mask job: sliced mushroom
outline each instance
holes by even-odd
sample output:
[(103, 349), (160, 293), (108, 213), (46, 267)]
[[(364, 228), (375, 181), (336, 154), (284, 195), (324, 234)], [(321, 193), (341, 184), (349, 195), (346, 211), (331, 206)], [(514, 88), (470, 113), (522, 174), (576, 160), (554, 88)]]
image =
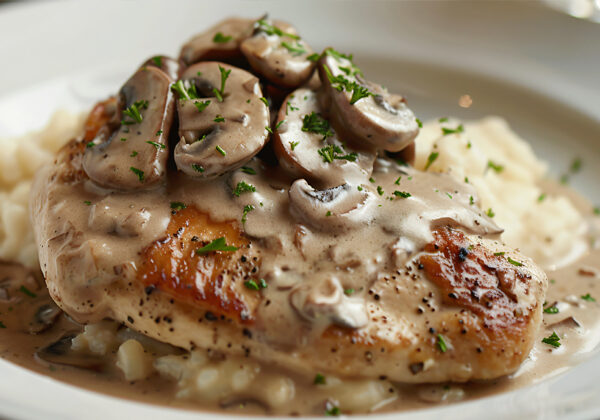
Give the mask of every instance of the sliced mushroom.
[(347, 183), (358, 183), (367, 178), (371, 175), (376, 154), (374, 150), (361, 150), (346, 146), (338, 137), (336, 132), (322, 116), (316, 93), (308, 89), (301, 88), (289, 95), (280, 109), (273, 138), (273, 146), (281, 166), (298, 176), (308, 178), (312, 183), (320, 188), (328, 188)]
[(327, 277), (318, 281), (317, 284), (304, 282), (295, 288), (290, 293), (289, 298), (291, 306), (295, 309), (299, 316), (308, 321), (312, 322), (331, 323), (350, 328), (360, 328), (367, 325), (368, 318), (364, 299), (349, 297), (344, 294), (343, 288), (339, 281), (336, 277)]
[(399, 95), (391, 94), (383, 87), (365, 80), (360, 71), (353, 63), (350, 57), (338, 53), (331, 49), (327, 49), (319, 61), (319, 73), (327, 99), (331, 106), (330, 110), (332, 123), (345, 138), (347, 136), (360, 144), (366, 141), (379, 148), (392, 152), (398, 152), (409, 146), (418, 133), (419, 129), (417, 121), (412, 111), (407, 107), (405, 99)]
[[(182, 83), (190, 99), (179, 98), (178, 105), (180, 142), (176, 145), (174, 156), (177, 167), (190, 176), (208, 178), (213, 177), (238, 168), (257, 154), (267, 141), (268, 135), (266, 128), (269, 124), (269, 109), (260, 99), (262, 95), (258, 78), (241, 69), (218, 62), (202, 62), (189, 67), (182, 76)], [(228, 75), (223, 86), (222, 82), (224, 73)], [(222, 85), (223, 87), (222, 102), (219, 98)]]
[(149, 67), (140, 68), (125, 84), (121, 89), (119, 96), (118, 110), (110, 121), (99, 130), (93, 140), (87, 143), (83, 161), (84, 170), (91, 179), (102, 187), (124, 190), (131, 190), (151, 187), (164, 180), (168, 153), (167, 143), (173, 117), (174, 106), (173, 95), (170, 91), (171, 78), (157, 67)]
[(172, 79), (177, 81), (180, 69), (179, 62), (167, 56), (163, 55), (157, 55), (150, 58), (143, 63), (141, 67), (146, 67), (150, 66), (159, 68), (168, 75)]
[(35, 353), (35, 357), (40, 361), (48, 363), (74, 367), (82, 369), (91, 370), (95, 372), (101, 372), (105, 370), (105, 366), (104, 362), (101, 358), (78, 353), (72, 350), (71, 346), (73, 338), (76, 336), (77, 332), (68, 332), (55, 342), (39, 350)]
[(302, 178), (294, 182), (289, 190), (290, 212), (298, 220), (322, 231), (339, 231), (353, 229), (360, 225), (369, 223), (373, 217), (372, 207), (376, 205), (376, 196), (366, 187), (346, 184), (325, 190), (318, 191), (313, 188)]
[(47, 302), (38, 307), (32, 320), (29, 325), (28, 332), (32, 334), (39, 334), (51, 328), (57, 321), (62, 312), (58, 306), (52, 301)]
[(243, 57), (240, 51), (240, 42), (252, 34), (254, 19), (235, 18), (231, 18), (220, 22), (202, 33), (195, 36), (183, 46), (180, 55), (181, 61), (188, 66), (197, 62), (207, 60), (234, 61)]
[(315, 62), (307, 58), (312, 55), (313, 51), (308, 44), (299, 37), (295, 28), (286, 22), (278, 21), (273, 21), (263, 18), (255, 22), (253, 35), (241, 42), (240, 47), (242, 52), (253, 69), (262, 76), (277, 85), (288, 88), (298, 87), (309, 79), (314, 69)]

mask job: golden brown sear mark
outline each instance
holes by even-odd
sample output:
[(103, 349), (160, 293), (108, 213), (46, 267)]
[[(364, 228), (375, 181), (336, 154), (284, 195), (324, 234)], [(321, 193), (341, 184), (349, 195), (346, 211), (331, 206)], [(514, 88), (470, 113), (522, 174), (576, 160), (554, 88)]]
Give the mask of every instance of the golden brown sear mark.
[(511, 262), (501, 253), (495, 254), (481, 245), (471, 243), (462, 232), (448, 227), (434, 231), (434, 241), (425, 247), (425, 254), (421, 256), (419, 261), (429, 279), (441, 289), (443, 303), (450, 305), (455, 305), (468, 309), (480, 317), (484, 328), (492, 330), (511, 328), (516, 335), (528, 324), (533, 308), (523, 308), (523, 303), (518, 302), (516, 292), (520, 288), (521, 293), (528, 294), (531, 275)]
[[(243, 284), (255, 276), (261, 260), (254, 256), (249, 241), (243, 237), (236, 222), (214, 222), (207, 215), (192, 207), (180, 210), (174, 211), (165, 237), (155, 242), (145, 249), (142, 254), (143, 263), (138, 272), (138, 277), (146, 287), (155, 288), (170, 295), (179, 301), (186, 302), (216, 314), (221, 315), (247, 323), (253, 321), (253, 315), (261, 296), (258, 291), (250, 289)], [(238, 251), (213, 251), (198, 255), (196, 251), (221, 237), (225, 238), (227, 245), (237, 247)]]

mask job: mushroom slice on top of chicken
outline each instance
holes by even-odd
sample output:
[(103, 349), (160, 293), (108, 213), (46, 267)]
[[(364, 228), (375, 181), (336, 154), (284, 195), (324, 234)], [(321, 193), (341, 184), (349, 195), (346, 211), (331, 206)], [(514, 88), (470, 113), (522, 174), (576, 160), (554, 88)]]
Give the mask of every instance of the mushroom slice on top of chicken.
[(313, 72), (315, 62), (308, 57), (314, 56), (313, 51), (310, 47), (297, 33), (296, 29), (290, 24), (280, 21), (273, 21), (263, 18), (255, 22), (253, 35), (241, 42), (241, 50), (252, 68), (258, 73), (274, 84), (286, 88), (295, 88), (306, 82)]
[(214, 177), (241, 166), (259, 152), (268, 139), (269, 109), (261, 102), (262, 94), (257, 77), (241, 69), (219, 62), (201, 62), (186, 69), (181, 78), (174, 87), (180, 97), (177, 103), (180, 140), (175, 147), (174, 158), (178, 169), (193, 177), (207, 178)]
[(286, 98), (279, 112), (273, 135), (273, 147), (279, 159), (280, 165), (295, 175), (305, 177), (318, 187), (327, 188), (338, 186), (346, 183), (359, 182), (371, 175), (377, 151), (368, 143), (366, 148), (361, 149), (344, 144), (335, 131), (324, 117), (315, 92), (308, 89), (302, 88), (295, 91)]
[(86, 143), (83, 165), (83, 169), (94, 182), (102, 187), (120, 190), (133, 190), (153, 187), (165, 179), (168, 153), (167, 142), (173, 117), (174, 107), (173, 94), (169, 91), (172, 80), (165, 72), (154, 66), (146, 66), (139, 69), (125, 84), (120, 91), (117, 106), (101, 106), (96, 108), (96, 112), (114, 112), (114, 115), (100, 115), (101, 126), (94, 138)]
[(228, 18), (216, 24), (207, 30), (195, 36), (182, 47), (180, 55), (180, 59), (184, 64), (188, 66), (201, 61), (213, 60), (231, 62), (236, 62), (243, 58), (240, 49), (240, 43), (252, 33), (254, 20), (245, 18)]
[(332, 124), (339, 130), (343, 130), (344, 135), (360, 144), (367, 142), (380, 149), (392, 152), (398, 152), (410, 145), (418, 133), (419, 129), (417, 121), (412, 111), (407, 107), (405, 99), (401, 96), (390, 93), (382, 86), (365, 80), (360, 69), (355, 66), (351, 57), (329, 48), (324, 51), (318, 64), (318, 69), (321, 81), (323, 85), (327, 105), (331, 107), (330, 111)]

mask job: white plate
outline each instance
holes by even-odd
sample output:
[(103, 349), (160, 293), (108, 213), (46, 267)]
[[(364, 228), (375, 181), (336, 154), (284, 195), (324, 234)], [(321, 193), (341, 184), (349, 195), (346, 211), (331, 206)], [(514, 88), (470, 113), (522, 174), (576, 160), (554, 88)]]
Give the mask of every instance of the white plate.
[[(595, 202), (600, 203), (597, 181), (600, 177), (600, 85), (598, 81), (600, 26), (568, 17), (534, 2), (317, 2), (131, 1), (50, 2), (0, 6), (0, 56), (3, 62), (0, 83), (0, 136), (23, 133), (43, 125), (54, 108), (83, 109), (117, 88), (127, 75), (148, 56), (160, 53), (176, 55), (182, 41), (218, 19), (231, 14), (259, 17), (264, 11), (293, 22), (316, 49), (331, 45), (345, 52), (353, 52), (367, 76), (407, 95), (412, 107), (422, 119), (449, 115), (470, 119), (492, 114), (505, 116), (516, 131), (532, 143), (538, 155), (551, 162), (552, 177), (564, 172), (574, 156), (584, 157), (584, 171), (574, 179), (574, 186)], [(379, 415), (368, 419), (414, 418), (423, 419), (456, 418), (600, 418), (600, 355), (596, 355), (560, 376), (527, 388), (489, 398), (400, 415)], [(46, 419), (51, 418), (208, 419), (227, 417), (145, 405), (92, 393), (38, 375), (0, 360), (0, 417)], [(473, 97), (473, 106), (466, 111), (456, 104), (462, 93)]]

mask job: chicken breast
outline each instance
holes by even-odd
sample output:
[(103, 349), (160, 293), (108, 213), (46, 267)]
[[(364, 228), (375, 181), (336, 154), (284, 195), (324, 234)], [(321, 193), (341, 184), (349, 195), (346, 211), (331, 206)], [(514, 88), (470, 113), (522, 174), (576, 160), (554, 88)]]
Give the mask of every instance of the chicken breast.
[(469, 184), (459, 185), (446, 176), (422, 173), (379, 158), (372, 175), (375, 181), (318, 191), (255, 159), (242, 169), (207, 182), (189, 179), (180, 173), (169, 172), (166, 183), (154, 189), (124, 192), (103, 189), (89, 179), (82, 166), (87, 139), (73, 140), (60, 151), (55, 162), (39, 173), (34, 184), (31, 212), (39, 248), (41, 266), (52, 297), (60, 307), (80, 323), (112, 318), (155, 339), (188, 349), (204, 349), (211, 354), (240, 355), (301, 372), (323, 372), (352, 377), (386, 377), (394, 381), (413, 382), (463, 381), (494, 378), (513, 372), (527, 356), (540, 321), (547, 280), (545, 274), (530, 260), (499, 241), (501, 230), (478, 208), (476, 196)]

